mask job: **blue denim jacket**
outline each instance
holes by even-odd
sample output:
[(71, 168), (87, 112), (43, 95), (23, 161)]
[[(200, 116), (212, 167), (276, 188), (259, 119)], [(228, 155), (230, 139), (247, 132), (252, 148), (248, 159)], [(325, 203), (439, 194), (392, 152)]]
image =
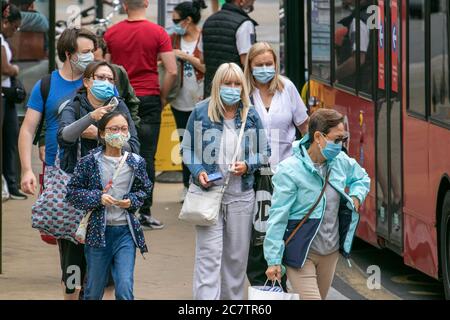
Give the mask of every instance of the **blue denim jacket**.
[[(198, 179), (199, 174), (204, 170), (208, 175), (219, 171), (218, 159), (221, 143), (223, 128), (223, 122), (212, 122), (208, 116), (209, 98), (198, 103), (192, 113), (188, 121), (182, 144), (182, 151), (183, 161), (190, 171), (192, 175), (195, 184), (200, 185)], [(242, 176), (242, 190), (246, 191), (252, 188), (254, 183), (254, 174), (262, 165), (266, 165), (270, 156), (270, 149), (262, 122), (256, 110), (250, 106), (244, 130), (244, 136), (242, 140), (244, 159), (238, 159), (238, 161), (245, 161), (248, 167), (248, 172)], [(241, 103), (237, 111), (235, 119), (236, 130), (240, 130), (242, 125), (241, 112), (243, 107)]]

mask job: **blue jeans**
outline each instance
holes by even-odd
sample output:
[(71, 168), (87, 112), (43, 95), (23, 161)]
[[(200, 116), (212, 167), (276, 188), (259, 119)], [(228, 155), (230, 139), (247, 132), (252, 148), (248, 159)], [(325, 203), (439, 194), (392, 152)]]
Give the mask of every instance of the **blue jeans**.
[(104, 290), (107, 284), (109, 275), (111, 269), (115, 287), (116, 300), (134, 300), (133, 294), (134, 272), (136, 252), (136, 247), (128, 226), (106, 226), (106, 247), (102, 248), (96, 248), (85, 245), (85, 253), (87, 264), (87, 282), (85, 292), (84, 300), (101, 300), (103, 296)]

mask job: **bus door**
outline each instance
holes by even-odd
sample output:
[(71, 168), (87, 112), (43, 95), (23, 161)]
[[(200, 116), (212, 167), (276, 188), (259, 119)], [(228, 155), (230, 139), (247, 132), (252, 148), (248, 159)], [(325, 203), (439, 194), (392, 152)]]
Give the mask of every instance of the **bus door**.
[(401, 65), (400, 61), (402, 44), (401, 37), (401, 0), (379, 0), (378, 35), (378, 81), (376, 111), (376, 152), (377, 218), (377, 234), (386, 240), (386, 245), (401, 254), (403, 245), (402, 180), (402, 124)]

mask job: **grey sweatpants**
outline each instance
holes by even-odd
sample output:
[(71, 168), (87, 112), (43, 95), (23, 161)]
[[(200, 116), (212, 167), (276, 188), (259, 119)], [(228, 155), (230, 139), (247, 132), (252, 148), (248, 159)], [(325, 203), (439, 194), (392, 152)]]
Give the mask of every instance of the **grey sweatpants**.
[(254, 204), (254, 195), (251, 201), (240, 201), (222, 206), (217, 225), (205, 227), (201, 226), (196, 226), (196, 251), (194, 271), (193, 290), (194, 299), (199, 300), (244, 300), (246, 270), (251, 232)]

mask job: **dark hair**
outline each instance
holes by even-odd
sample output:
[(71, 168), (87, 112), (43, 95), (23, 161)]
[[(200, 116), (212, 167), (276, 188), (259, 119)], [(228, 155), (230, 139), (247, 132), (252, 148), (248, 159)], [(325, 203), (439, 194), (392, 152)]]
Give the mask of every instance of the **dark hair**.
[(103, 142), (103, 140), (100, 135), (105, 132), (107, 124), (109, 123), (109, 121), (116, 117), (121, 116), (127, 121), (128, 126), (130, 126), (130, 123), (128, 118), (126, 114), (120, 111), (114, 111), (104, 115), (98, 122), (97, 124), (99, 141)]
[(330, 130), (335, 127), (344, 122), (344, 118), (342, 114), (332, 109), (327, 109), (319, 109), (313, 113), (310, 118), (309, 127), (309, 136), (311, 144), (314, 140), (314, 132), (318, 131), (325, 134), (328, 134)]
[(192, 2), (190, 1), (186, 1), (179, 4), (174, 8), (174, 12), (175, 11), (179, 14), (181, 19), (186, 19), (187, 17), (191, 17), (194, 23), (194, 24), (198, 24), (201, 18), (201, 10), (207, 8), (207, 7), (204, 0), (193, 0)]
[(69, 52), (69, 54), (73, 54), (78, 50), (77, 39), (81, 37), (86, 38), (90, 40), (94, 43), (94, 50), (98, 49), (97, 48), (97, 38), (95, 34), (89, 30), (85, 28), (69, 28), (64, 30), (59, 39), (57, 45), (58, 58), (63, 62), (67, 61), (66, 60), (66, 52)]
[(108, 51), (107, 45), (103, 37), (99, 36), (98, 38), (97, 36), (97, 47), (102, 50), (102, 54), (104, 58), (105, 55)]
[[(94, 76), (95, 73), (100, 67), (105, 66), (109, 68), (112, 71), (115, 82), (117, 79), (117, 75), (112, 65), (109, 63), (105, 61), (99, 61), (97, 62), (93, 62), (88, 65), (85, 70), (83, 74), (83, 79), (88, 79)], [(86, 93), (88, 89), (86, 89), (83, 84), (82, 86), (78, 91), (78, 93)]]
[(10, 4), (11, 3), (21, 8), (21, 10), (28, 10), (28, 8), (36, 1), (34, 0), (10, 0)]
[[(20, 11), (20, 9), (16, 6), (12, 4), (9, 4), (9, 14), (6, 18), (6, 19), (9, 23), (13, 23), (14, 22), (19, 21), (22, 19)], [(3, 8), (3, 1), (2, 3), (2, 10)], [(5, 6), (5, 10), (7, 7), (8, 6)]]
[(2, 19), (5, 19), (6, 18), (5, 13), (6, 9), (9, 7), (9, 3), (7, 1), (3, 0), (1, 1), (2, 7)]

